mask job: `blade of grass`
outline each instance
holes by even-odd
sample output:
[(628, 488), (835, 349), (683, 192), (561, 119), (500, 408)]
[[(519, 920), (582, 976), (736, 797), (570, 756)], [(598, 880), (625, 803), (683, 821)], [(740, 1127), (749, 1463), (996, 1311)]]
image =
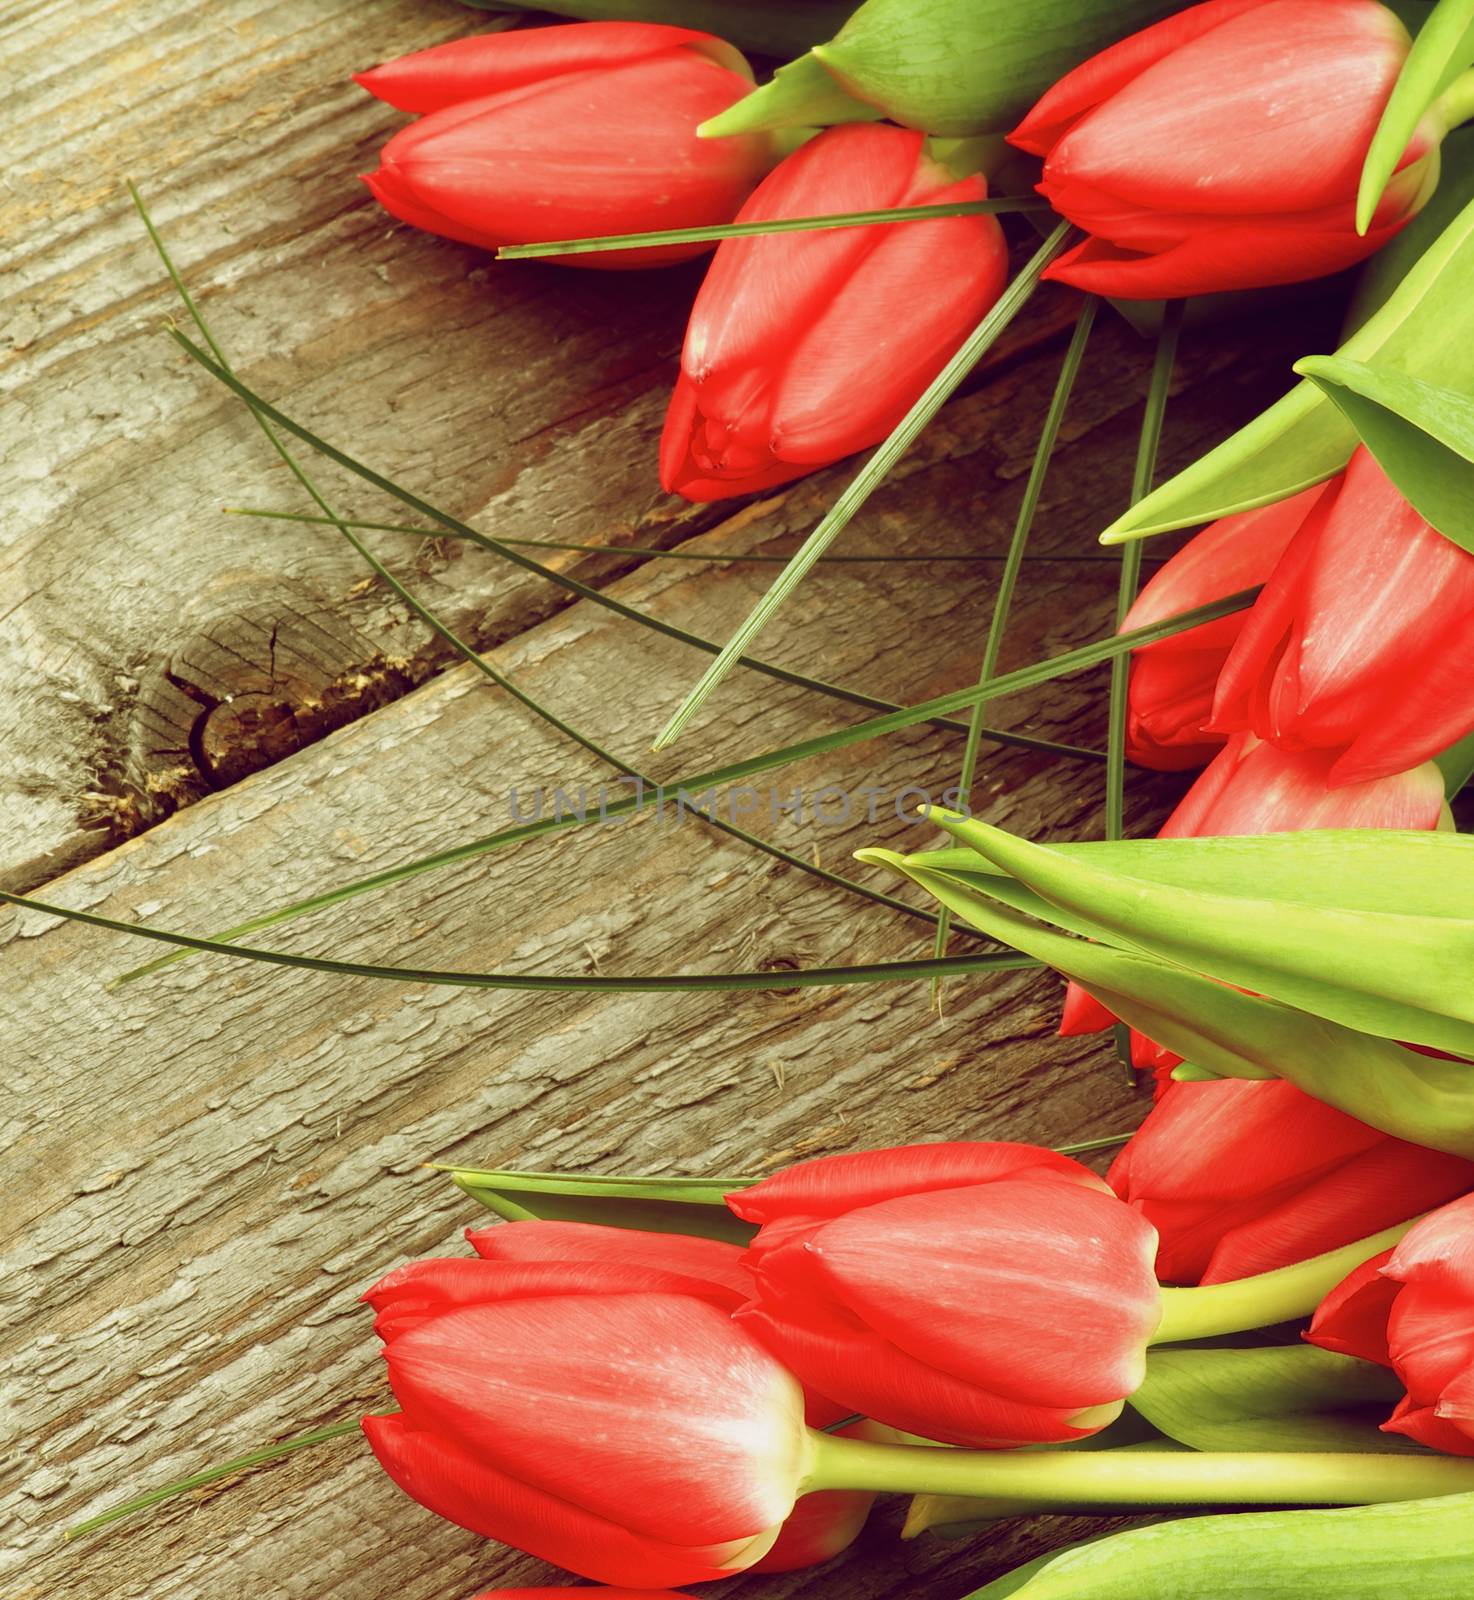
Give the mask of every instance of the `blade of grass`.
[(697, 711), (799, 584), (822, 552), (848, 524), (956, 387), (1007, 327), (1033, 293), (1046, 266), (1062, 251), (1073, 229), (1071, 224), (1061, 221), (918, 400), (853, 479), (688, 694), (653, 743), (657, 751), (674, 741)]
[[(1130, 504), (1135, 505), (1150, 492), (1154, 480), (1161, 432), (1183, 316), (1184, 301), (1172, 299), (1164, 307), (1135, 459)], [(1111, 664), (1106, 774), (1105, 835), (1108, 840), (1121, 839), (1124, 826), (1124, 787), (1126, 733), (1129, 704), (1130, 656), (1120, 655)], [(1116, 609), (1116, 626), (1120, 630), (1136, 598), (1140, 578), (1139, 541), (1123, 546)], [(1114, 1047), (1130, 1082), (1135, 1082), (1135, 1069), (1131, 1062), (1130, 1029), (1118, 1022), (1112, 1027)]]
[(150, 1509), (176, 1496), (202, 1488), (281, 1458), (313, 1445), (360, 1432), (360, 1421), (356, 1419), (335, 1424), (258, 1449), (231, 1461), (219, 1464), (121, 1503), (66, 1530), (63, 1537), (69, 1541), (89, 1535), (139, 1512)]
[(501, 246), (496, 253), (497, 259), (514, 260), (695, 243), (804, 231), (898, 223), (948, 217), (1048, 210), (1048, 202), (1031, 194), (907, 207), (722, 224), (650, 232)]
[[(229, 372), (177, 328), (170, 327), (165, 331), (191, 358), (251, 408), (347, 470), (410, 508), (442, 525), (451, 535), (464, 538), (580, 598), (671, 639), (715, 656), (719, 645), (610, 596), (555, 568), (549, 567), (454, 517), (327, 442), (258, 395), (235, 374)], [(790, 684), (875, 710), (898, 710), (895, 702), (805, 675), (755, 657), (743, 657), (742, 666)], [(983, 735), (991, 741), (1088, 760), (1102, 760), (1104, 754), (990, 729)], [(966, 725), (941, 719), (938, 724), (964, 730)]]
[[(684, 561), (712, 564), (786, 564), (791, 557), (779, 554), (710, 552), (617, 544), (610, 545), (502, 535), (498, 537), (507, 545), (609, 556), (630, 556), (643, 559)], [(942, 553), (906, 554), (861, 552), (857, 553), (827, 553), (819, 558), (819, 565), (909, 564), (1007, 562), (1008, 552)], [(382, 531), (430, 540), (469, 540), (467, 535), (451, 530), (399, 523), (347, 518), (347, 526), (360, 531)], [(313, 525), (336, 525), (335, 519), (325, 516), (269, 508), (224, 506), (224, 514)], [(1066, 563), (1117, 562), (1117, 557), (1108, 550), (1084, 552), (1028, 552), (1024, 558), (1031, 563)], [(1145, 561), (1163, 562), (1169, 558), (1147, 555)]]
[[(1011, 603), (1025, 555), (1027, 543), (1062, 422), (1084, 355), (1099, 303), (1093, 295), (1083, 301), (1040, 435), (1020, 506), (988, 628), (977, 683), (984, 687), (996, 671)], [(955, 809), (967, 811), (981, 743), (982, 701), (972, 709), (957, 788), (958, 800)], [(938, 916), (933, 952), (934, 957), (944, 956), (951, 927), (951, 911), (944, 906)], [(940, 1009), (940, 980), (933, 982), (931, 1002)]]
[[(673, 782), (656, 791), (660, 805), (667, 794), (693, 796), (815, 756), (928, 720), (938, 704), (955, 710), (983, 699), (996, 698), (1108, 660), (1125, 651), (1246, 608), (1260, 591), (1254, 587), (1124, 634), (1116, 634), (996, 678), (988, 684), (957, 691), (900, 711)], [(484, 854), (588, 823), (590, 817), (571, 810), (521, 824), (370, 875), (242, 922), (218, 935), (216, 942), (222, 943), (430, 871), (467, 861)], [(594, 820), (604, 821), (645, 810), (646, 796), (639, 790), (601, 806)], [(175, 954), (123, 974), (113, 982), (131, 982), (183, 957)]]
[[(331, 525), (407, 607), (464, 660), (544, 722), (621, 775), (627, 774), (648, 785), (656, 780), (615, 755), (544, 705), (466, 643), (382, 564), (345, 521), (338, 517), (309, 475), (277, 435), (271, 424), (253, 409), (252, 414), (267, 440)], [(751, 846), (817, 880), (842, 889), (868, 901), (934, 924), (936, 914), (850, 879), (716, 815), (696, 813), (718, 831)], [(234, 371), (185, 283), (134, 185), (128, 188), (163, 265), (199, 331), (224, 371)]]
[(671, 993), (837, 986), (931, 976), (936, 971), (961, 973), (1029, 968), (1041, 963), (1012, 951), (946, 958), (943, 962), (917, 960), (777, 970), (739, 970), (705, 974), (640, 974), (628, 976), (524, 974), (407, 967), (384, 963), (363, 963), (263, 949), (124, 921), (0, 890), (0, 903), (197, 952), (207, 952), (266, 964), (344, 975), (441, 986), (536, 991)]

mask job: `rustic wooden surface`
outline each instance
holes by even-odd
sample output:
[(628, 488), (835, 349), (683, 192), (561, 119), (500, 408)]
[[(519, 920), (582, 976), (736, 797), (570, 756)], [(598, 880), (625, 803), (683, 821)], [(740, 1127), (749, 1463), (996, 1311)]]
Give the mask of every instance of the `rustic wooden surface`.
[[(476, 253), (389, 226), (353, 181), (396, 118), (346, 83), (351, 69), (477, 25), (436, 0), (229, 0), (210, 6), (13, 0), (0, 23), (7, 93), (5, 525), (0, 530), (0, 873), (48, 899), (195, 932), (507, 824), (511, 789), (598, 781), (595, 762), (427, 641), (333, 534), (223, 515), (228, 503), (304, 509), (246, 415), (156, 333), (173, 306), (121, 186), (138, 181), (244, 376), (351, 450), (493, 531), (722, 553), (789, 550), (845, 481), (843, 466), (750, 507), (688, 508), (656, 492), (652, 448), (697, 267), (640, 277), (492, 267)], [(358, 1294), (385, 1267), (411, 1254), (450, 1250), (474, 1214), (426, 1160), (599, 1170), (762, 1171), (800, 1155), (881, 1142), (965, 1135), (1066, 1140), (1130, 1127), (1143, 1105), (1097, 1042), (1052, 1038), (1058, 982), (1027, 971), (949, 985), (938, 1017), (920, 985), (689, 996), (519, 994), (379, 983), (199, 959), (114, 993), (105, 981), (150, 951), (123, 937), (0, 910), (7, 1073), (4, 1394), (0, 1575), (7, 1596), (174, 1600), (250, 1595), (436, 1600), (545, 1576), (546, 1569), (433, 1520), (383, 1480), (357, 1441), (337, 1441), (74, 1546), (60, 1532), (121, 1496), (377, 1404), (385, 1392)], [(275, 931), (283, 948), (424, 966), (606, 973), (810, 965), (927, 953), (924, 925), (824, 886), (705, 827), (644, 820), (519, 847)], [(397, 572), (521, 684), (632, 761), (704, 659), (464, 547), (381, 538)], [(853, 528), (848, 549), (999, 552), (1004, 546), (1072, 307), (1046, 294), (979, 382), (950, 405)], [(771, 659), (909, 702), (973, 677), (998, 566), (977, 564), (827, 568), (811, 577), (762, 643)], [(1102, 322), (1037, 524), (1039, 551), (1078, 554), (1125, 492), (1149, 351), (1111, 317)], [(898, 1544), (890, 1513), (839, 1564), (733, 1593), (954, 1597), (1072, 1529), (1035, 1521), (968, 1545)], [(1274, 395), (1312, 336), (1302, 311), (1268, 324), (1248, 351), (1222, 332), (1190, 334), (1175, 381), (1163, 465), (1183, 462)], [(687, 772), (851, 720), (853, 710), (743, 672), (656, 770)], [(725, 637), (774, 569), (584, 558), (578, 573), (697, 633)], [(1101, 769), (989, 746), (977, 790), (989, 818), (1047, 838), (1099, 830)], [(1106, 630), (1115, 575), (1108, 562), (1032, 563), (1004, 653), (1010, 667)], [(777, 775), (773, 788), (943, 788), (955, 777), (960, 738), (921, 728)], [(1104, 738), (1099, 671), (997, 706), (997, 723), (1089, 745)], [(788, 816), (753, 827), (840, 870), (859, 843), (920, 838), (893, 817), (832, 827)], [(1182, 783), (1132, 776), (1129, 825), (1150, 828)], [(341, 508), (394, 519), (395, 508), (327, 470), (322, 481)]]

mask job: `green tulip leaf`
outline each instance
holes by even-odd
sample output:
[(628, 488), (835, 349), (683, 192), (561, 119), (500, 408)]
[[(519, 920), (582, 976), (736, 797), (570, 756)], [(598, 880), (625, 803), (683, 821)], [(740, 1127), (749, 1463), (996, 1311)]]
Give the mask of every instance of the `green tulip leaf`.
[(1157, 1522), (1051, 1552), (977, 1590), (967, 1600), (1268, 1600), (1467, 1600), (1474, 1592), (1470, 1577), (1474, 1493), (1334, 1509), (1271, 1511), (1251, 1515), (1223, 1514)]
[(1474, 60), (1474, 0), (1440, 0), (1418, 32), (1385, 107), (1364, 161), (1357, 198), (1356, 223), (1358, 233), (1366, 234), (1387, 185), (1426, 114), (1450, 85)]
[[(1272, 884), (1276, 901), (1368, 912), (1466, 919), (1470, 914), (1471, 838), (1447, 832), (1347, 829), (1264, 835), (1064, 842), (1041, 846), (1071, 862), (1076, 860), (1164, 886), (1260, 898), (1265, 884)], [(941, 871), (977, 873), (990, 880), (1006, 875), (1006, 870), (969, 843), (975, 836), (981, 846), (991, 841), (985, 824), (935, 809), (929, 814), (964, 844), (906, 856), (907, 862)], [(1446, 754), (1451, 760), (1471, 742), (1466, 741)]]
[(1294, 369), (1317, 385), (1342, 412), (1396, 487), (1426, 521), (1466, 551), (1474, 552), (1474, 397), (1429, 384), (1399, 372), (1386, 371), (1344, 358), (1319, 356), (1301, 359)]
[[(1345, 465), (1358, 441), (1354, 427), (1316, 385), (1305, 379), (1284, 397), (1221, 444), (1139, 501), (1101, 534), (1103, 544), (1121, 543), (1278, 501), (1331, 476)], [(1474, 389), (1474, 205), (1471, 201), (1438, 236), (1378, 308), (1342, 345), (1337, 354), (1458, 390)]]
[(1198, 1450), (1263, 1451), (1339, 1451), (1416, 1452), (1420, 1447), (1401, 1435), (1381, 1433), (1380, 1427), (1404, 1392), (1400, 1381), (1386, 1368), (1304, 1344), (1247, 1348), (1160, 1348), (1148, 1353), (1146, 1380), (1129, 1399), (1129, 1406), (1169, 1437)]
[(1008, 131), (1055, 80), (1092, 54), (1176, 8), (1169, 0), (1035, 0), (1025, 8), (1011, 0), (865, 0), (826, 43), (702, 127), (705, 137), (855, 119), (854, 106), (865, 105), (901, 124), (934, 134), (957, 135)]
[[(1050, 920), (1280, 1002), (1356, 1031), (1474, 1057), (1474, 837), (1429, 832), (1390, 835), (1395, 848), (1382, 851), (1382, 872), (1372, 876), (1376, 848), (1359, 854), (1356, 893), (1399, 893), (1397, 862), (1437, 861), (1446, 878), (1442, 894), (1465, 898), (1463, 913), (1427, 915), (1333, 904), (1307, 904), (1282, 896), (1277, 878), (1262, 872), (1236, 892), (1213, 892), (1158, 883), (1112, 868), (1104, 851), (1089, 860), (1025, 841), (989, 826), (936, 811), (935, 818), (1052, 907)], [(1228, 840), (1218, 859), (1291, 858), (1296, 850), (1316, 851), (1314, 835), (1293, 835), (1276, 850), (1257, 852), (1258, 840)], [(1343, 880), (1352, 876), (1345, 856), (1338, 870)], [(1201, 1066), (1213, 1065), (1188, 1052), (1181, 1052)]]
[(1144, 951), (1115, 948), (1113, 931), (1103, 928), (1098, 939), (1077, 938), (1041, 925), (997, 897), (998, 879), (986, 880), (986, 887), (916, 865), (911, 859), (885, 850), (859, 851), (859, 859), (887, 866), (914, 881), (971, 926), (1045, 962), (1077, 982), (1124, 1021), (1188, 1061), (1200, 1076), (1260, 1079), (1282, 1077), (1321, 1100), (1395, 1136), (1466, 1157), (1474, 1157), (1474, 1072), (1467, 1063), (1441, 1060), (1271, 999), (1244, 992)]
[(555, 1174), (483, 1170), (451, 1166), (441, 1168), (461, 1190), (507, 1221), (544, 1220), (572, 1221), (717, 1239), (736, 1244), (746, 1244), (757, 1230), (728, 1211), (723, 1196), (756, 1183), (754, 1178), (666, 1178)]

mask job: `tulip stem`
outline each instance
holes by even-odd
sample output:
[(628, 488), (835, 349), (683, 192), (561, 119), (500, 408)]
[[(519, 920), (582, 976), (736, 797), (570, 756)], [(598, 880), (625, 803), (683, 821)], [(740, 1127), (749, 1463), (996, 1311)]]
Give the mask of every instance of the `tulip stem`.
[(1163, 1316), (1151, 1344), (1178, 1342), (1249, 1330), (1306, 1317), (1353, 1270), (1378, 1253), (1396, 1244), (1418, 1219), (1414, 1218), (1338, 1249), (1283, 1268), (1242, 1279), (1191, 1288), (1162, 1288)]
[(803, 1492), (838, 1489), (998, 1498), (1038, 1506), (1133, 1508), (1167, 1505), (1250, 1504), (1343, 1505), (1398, 1501), (1474, 1491), (1474, 1459), (1369, 1453), (1109, 1451), (974, 1451), (880, 1443), (811, 1433), (812, 1465)]

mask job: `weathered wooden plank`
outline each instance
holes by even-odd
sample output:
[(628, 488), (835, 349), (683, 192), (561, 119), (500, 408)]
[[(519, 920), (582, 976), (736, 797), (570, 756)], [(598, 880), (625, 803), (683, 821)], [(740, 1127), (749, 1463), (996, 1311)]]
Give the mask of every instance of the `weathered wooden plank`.
[[(1, 1131), (10, 1154), (5, 1446), (23, 1467), (0, 1515), (12, 1552), (0, 1560), (14, 1593), (156, 1600), (254, 1592), (432, 1600), (544, 1570), (433, 1522), (379, 1478), (353, 1444), (331, 1445), (77, 1549), (60, 1545), (59, 1528), (137, 1487), (370, 1405), (383, 1389), (357, 1292), (393, 1259), (454, 1246), (467, 1203), (420, 1165), (429, 1159), (601, 1169), (760, 1170), (802, 1154), (869, 1143), (962, 1135), (1068, 1140), (1129, 1125), (1142, 1106), (1097, 1043), (1052, 1039), (1057, 982), (1028, 972), (947, 987), (944, 1015), (929, 1014), (922, 985), (713, 996), (538, 996), (387, 985), (198, 960), (113, 994), (102, 983), (141, 954), (129, 941), (10, 912), (0, 921), (12, 1092)], [(198, 930), (506, 823), (509, 789), (596, 780), (594, 765), (462, 666), (187, 810), (46, 888), (66, 903)], [(290, 948), (429, 965), (607, 972), (821, 964), (924, 952), (925, 929), (813, 882), (695, 824), (644, 819), (470, 863), (277, 932)], [(775, 659), (910, 701), (964, 683), (974, 674), (993, 568), (831, 568), (811, 577), (764, 643)], [(1003, 545), (1053, 373), (1044, 362), (956, 402), (862, 516), (853, 542), (900, 551)], [(616, 749), (638, 755), (695, 665), (690, 652), (578, 603), (501, 645), (497, 665)], [(1131, 334), (1107, 323), (1041, 512), (1039, 548), (1084, 553), (1106, 507), (1123, 495), (1146, 356)], [(762, 1593), (956, 1594), (1037, 1547), (1038, 1529), (955, 1550), (895, 1544), (880, 1525), (841, 1567), (763, 1587)], [(1303, 334), (1281, 326), (1250, 356), (1215, 335), (1189, 343), (1168, 428), (1167, 457), (1180, 460), (1264, 400)], [(851, 713), (743, 673), (658, 770), (687, 771), (845, 721)], [(988, 817), (1042, 836), (1098, 830), (1100, 778), (1025, 751), (990, 752), (978, 786)], [(1007, 665), (1083, 642), (1107, 626), (1114, 573), (1107, 563), (1039, 563), (1019, 600)], [(958, 737), (918, 730), (783, 773), (779, 789), (946, 787), (961, 752)], [(720, 638), (759, 593), (769, 570), (667, 564), (621, 578), (618, 595)], [(1103, 735), (1102, 674), (1057, 683), (998, 709), (1000, 722), (1087, 744)], [(691, 549), (777, 548), (831, 497), (843, 474), (832, 471), (703, 537)], [(912, 835), (891, 815), (832, 828), (787, 816), (753, 825), (836, 866), (860, 843)], [(426, 467), (443, 442), (427, 436), (382, 450), (377, 461), (413, 480), (454, 476)], [(1130, 825), (1150, 827), (1181, 782), (1132, 778)], [(170, 463), (188, 478), (230, 423), (219, 414)], [(291, 542), (314, 561), (318, 534)]]
[[(0, 373), (8, 408), (0, 477), (8, 512), (0, 540), (0, 881), (33, 885), (438, 670), (448, 658), (373, 587), (346, 546), (219, 514), (230, 503), (301, 506), (301, 497), (245, 415), (159, 336), (178, 306), (122, 186), (138, 184), (244, 375), (309, 416), (328, 416), (365, 456), (394, 459), (492, 530), (600, 544), (664, 544), (726, 515), (661, 496), (654, 478), (655, 443), (698, 264), (644, 276), (491, 265), (486, 255), (391, 224), (355, 179), (400, 117), (348, 81), (353, 68), (487, 24), (457, 5), (402, 0), (365, 7), (296, 0), (234, 0), (186, 13), (160, 0), (103, 6), (14, 5), (0, 21), (0, 55), (14, 63), (7, 105), (8, 182), (0, 188)], [(461, 548), (388, 540), (393, 568), (482, 648), (513, 635), (563, 603), (557, 592)], [(218, 650), (222, 636), (243, 656), (232, 686), (260, 715), (226, 729), (231, 749), (201, 754), (208, 702), (171, 667)], [(322, 683), (272, 678), (267, 639), (327, 609), (343, 622)], [(1058, 326), (1066, 301), (1044, 299), (995, 355), (1003, 365)], [(620, 565), (561, 557), (588, 578), (608, 577)]]

